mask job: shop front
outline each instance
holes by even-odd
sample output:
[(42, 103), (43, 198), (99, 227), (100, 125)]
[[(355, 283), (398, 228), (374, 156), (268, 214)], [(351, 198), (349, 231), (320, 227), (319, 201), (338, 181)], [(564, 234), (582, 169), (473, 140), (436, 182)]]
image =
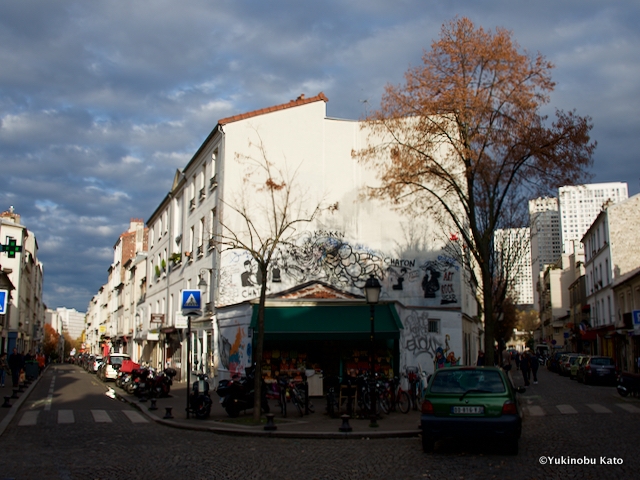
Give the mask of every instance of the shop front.
[[(337, 377), (341, 379), (348, 375), (356, 375), (370, 370), (371, 326), (371, 310), (369, 305), (336, 302), (326, 305), (301, 305), (294, 302), (289, 305), (265, 307), (264, 343), (262, 373), (267, 383), (275, 381), (280, 374), (298, 378), (303, 373), (321, 375), (325, 379)], [(374, 363), (376, 372), (391, 377), (399, 373), (399, 341), (402, 324), (393, 303), (379, 303), (374, 310), (374, 334), (375, 356)], [(254, 341), (257, 329), (258, 305), (253, 305), (250, 333)], [(321, 395), (323, 390), (314, 389), (316, 395)], [(317, 378), (309, 383), (318, 383)]]

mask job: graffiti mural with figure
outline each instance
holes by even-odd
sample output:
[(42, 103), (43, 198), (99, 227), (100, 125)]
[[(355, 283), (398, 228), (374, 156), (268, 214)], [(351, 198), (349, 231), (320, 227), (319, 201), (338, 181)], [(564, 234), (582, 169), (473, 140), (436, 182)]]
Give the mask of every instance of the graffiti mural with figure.
[(248, 336), (246, 326), (234, 325), (221, 328), (219, 338), (219, 347), (221, 367), (229, 371), (232, 377), (234, 374), (243, 375), (246, 367), (251, 358), (251, 340)]
[(459, 267), (455, 260), (434, 252), (431, 258), (395, 258), (357, 242), (349, 242), (343, 233), (331, 231), (310, 231), (301, 233), (289, 243), (278, 245), (267, 272), (261, 272), (249, 252), (237, 250), (222, 252), (217, 305), (229, 305), (259, 297), (261, 283), (266, 282), (268, 294), (282, 291), (310, 281), (321, 281), (354, 294), (361, 294), (365, 282), (373, 273), (383, 284), (382, 298), (386, 300), (397, 300), (409, 305), (457, 305), (459, 301), (461, 282)]

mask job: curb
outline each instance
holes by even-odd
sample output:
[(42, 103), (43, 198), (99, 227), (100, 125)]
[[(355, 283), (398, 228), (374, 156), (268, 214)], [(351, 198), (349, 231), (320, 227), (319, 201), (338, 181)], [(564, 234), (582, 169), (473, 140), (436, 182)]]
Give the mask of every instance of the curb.
[(108, 390), (112, 390), (118, 399), (131, 405), (138, 410), (155, 423), (177, 429), (207, 432), (226, 435), (279, 438), (318, 439), (341, 439), (346, 440), (379, 438), (396, 438), (417, 437), (421, 435), (418, 426), (413, 430), (380, 431), (362, 432), (316, 432), (294, 431), (282, 431), (250, 430), (237, 427), (195, 425), (188, 425), (184, 422), (164, 419), (152, 413), (145, 409), (138, 403), (127, 397), (122, 395), (109, 386), (105, 385)]

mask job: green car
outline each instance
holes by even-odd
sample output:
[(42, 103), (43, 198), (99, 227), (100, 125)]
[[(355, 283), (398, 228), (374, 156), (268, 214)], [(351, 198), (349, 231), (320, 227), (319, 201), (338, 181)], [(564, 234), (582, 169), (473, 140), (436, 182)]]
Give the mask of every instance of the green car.
[(522, 424), (522, 410), (516, 397), (516, 393), (525, 393), (524, 387), (514, 387), (503, 371), (496, 367), (473, 367), (462, 366), (438, 369), (429, 380), (421, 411), (422, 448), (424, 452), (431, 452), (438, 440), (451, 438), (484, 442), (499, 442), (508, 454), (517, 455)]

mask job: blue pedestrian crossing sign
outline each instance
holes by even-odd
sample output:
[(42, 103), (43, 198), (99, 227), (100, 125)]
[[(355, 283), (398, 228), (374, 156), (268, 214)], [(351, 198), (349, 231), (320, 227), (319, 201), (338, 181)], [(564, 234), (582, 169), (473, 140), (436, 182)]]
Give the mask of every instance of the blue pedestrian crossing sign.
[(202, 295), (200, 290), (181, 290), (181, 306), (183, 315), (201, 315), (201, 295)]
[(8, 292), (7, 290), (0, 290), (0, 315), (5, 314), (6, 314), (6, 308), (7, 304)]

